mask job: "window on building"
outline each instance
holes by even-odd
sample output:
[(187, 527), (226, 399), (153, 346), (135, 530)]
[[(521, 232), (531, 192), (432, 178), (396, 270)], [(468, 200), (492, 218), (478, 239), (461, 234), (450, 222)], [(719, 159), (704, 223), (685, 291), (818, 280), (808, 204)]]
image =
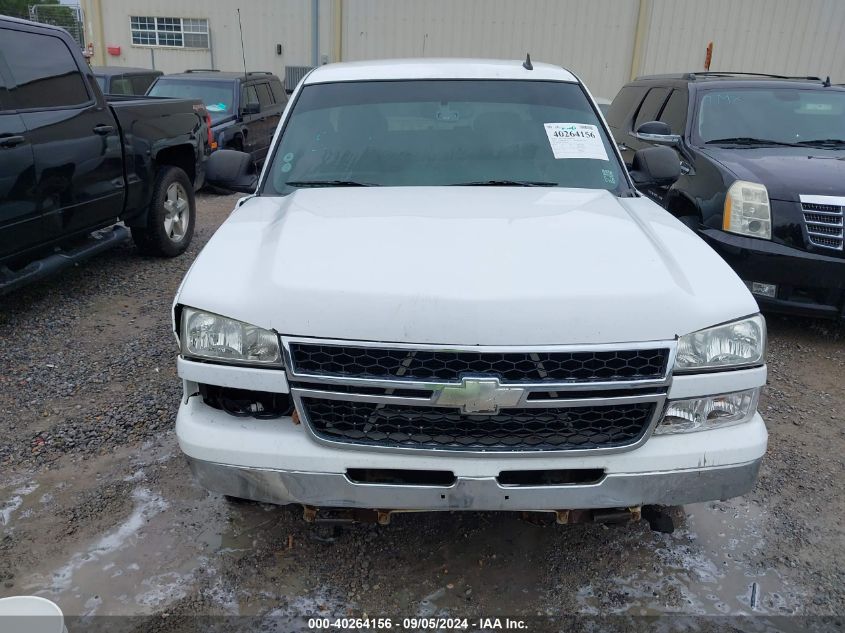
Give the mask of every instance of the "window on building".
[(208, 20), (204, 19), (163, 17), (137, 16), (130, 16), (130, 26), (133, 45), (196, 48), (209, 48)]

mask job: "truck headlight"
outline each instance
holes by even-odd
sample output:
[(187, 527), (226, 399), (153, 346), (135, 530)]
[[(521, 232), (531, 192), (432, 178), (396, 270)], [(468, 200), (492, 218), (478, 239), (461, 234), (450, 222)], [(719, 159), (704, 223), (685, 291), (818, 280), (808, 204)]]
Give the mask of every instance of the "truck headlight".
[(678, 342), (678, 349), (674, 367), (675, 372), (687, 372), (703, 370), (726, 369), (758, 365), (764, 362), (766, 343), (766, 332), (765, 321), (760, 314), (751, 317), (681, 336)]
[(281, 357), (278, 337), (275, 332), (215, 314), (186, 307), (182, 313), (182, 351), (184, 356), (231, 363), (258, 365), (280, 365)]
[(744, 423), (750, 421), (757, 410), (760, 388), (755, 388), (737, 392), (701, 398), (670, 401), (662, 420), (655, 429), (654, 434), (685, 433)]
[(771, 210), (766, 187), (761, 184), (738, 180), (730, 186), (725, 199), (723, 217), (723, 230), (733, 233), (765, 239), (771, 239)]

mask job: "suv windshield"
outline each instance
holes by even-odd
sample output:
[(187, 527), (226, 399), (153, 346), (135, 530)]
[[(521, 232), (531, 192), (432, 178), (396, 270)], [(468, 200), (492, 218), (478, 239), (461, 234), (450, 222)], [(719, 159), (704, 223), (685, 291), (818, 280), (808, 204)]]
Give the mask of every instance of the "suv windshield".
[(164, 78), (156, 81), (148, 92), (149, 96), (198, 99), (204, 102), (213, 123), (232, 114), (234, 105), (234, 82), (175, 79)]
[(815, 141), (823, 141), (820, 145), (830, 144), (835, 145), (837, 139), (845, 143), (845, 92), (833, 89), (755, 88), (706, 90), (699, 99), (697, 130), (699, 141), (704, 143), (733, 142), (746, 145), (763, 144), (768, 141), (778, 144), (811, 144)]
[(300, 186), (418, 186), (465, 185), (552, 186), (605, 189), (618, 193), (629, 189), (611, 143), (580, 86), (572, 83), (506, 80), (416, 80), (355, 82), (306, 85), (297, 100), (267, 174), (262, 192), (271, 195), (286, 195)]

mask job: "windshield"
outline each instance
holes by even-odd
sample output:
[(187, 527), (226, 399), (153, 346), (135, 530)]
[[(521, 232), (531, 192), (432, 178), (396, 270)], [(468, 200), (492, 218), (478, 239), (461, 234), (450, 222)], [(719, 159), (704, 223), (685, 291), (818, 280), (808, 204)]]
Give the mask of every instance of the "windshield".
[(845, 92), (821, 88), (816, 89), (768, 88), (744, 88), (724, 90), (707, 90), (700, 98), (697, 130), (700, 142), (705, 143), (728, 139), (740, 139), (748, 143), (769, 140), (778, 143), (792, 144), (818, 140), (845, 139)]
[(579, 84), (557, 82), (490, 80), (416, 80), (353, 82), (306, 86), (299, 95), (268, 172), (263, 192), (272, 195), (285, 195), (302, 186), (346, 186), (350, 185), (427, 186), (472, 184), (579, 187), (620, 192), (629, 188), (611, 145)]
[(95, 75), (95, 78), (99, 86), (101, 91), (104, 93), (106, 92), (105, 86), (106, 82), (105, 81), (105, 77), (101, 75)]
[(149, 89), (148, 96), (200, 99), (205, 105), (213, 122), (231, 115), (233, 111), (234, 101), (233, 83), (221, 81), (209, 81), (160, 79)]

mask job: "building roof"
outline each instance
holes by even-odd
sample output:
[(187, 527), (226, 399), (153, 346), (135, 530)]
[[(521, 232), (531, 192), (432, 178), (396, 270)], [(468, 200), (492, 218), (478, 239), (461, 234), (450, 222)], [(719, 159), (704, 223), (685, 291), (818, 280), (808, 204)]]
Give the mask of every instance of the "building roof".
[(320, 66), (308, 75), (304, 83), (312, 84), (349, 81), (372, 80), (432, 79), (510, 79), (576, 82), (576, 77), (564, 68), (550, 64), (533, 62), (533, 70), (528, 70), (523, 67), (523, 60), (453, 59), (417, 58), (415, 59), (395, 59), (337, 63)]

